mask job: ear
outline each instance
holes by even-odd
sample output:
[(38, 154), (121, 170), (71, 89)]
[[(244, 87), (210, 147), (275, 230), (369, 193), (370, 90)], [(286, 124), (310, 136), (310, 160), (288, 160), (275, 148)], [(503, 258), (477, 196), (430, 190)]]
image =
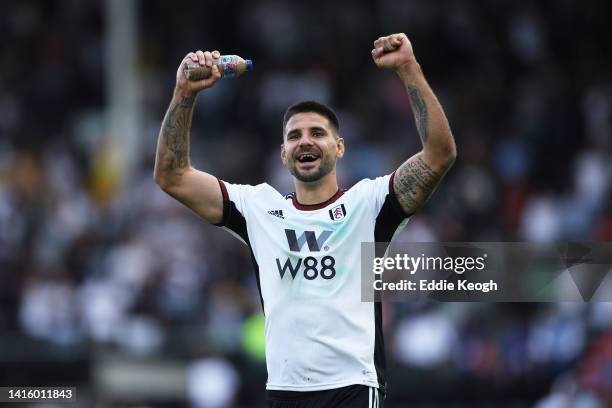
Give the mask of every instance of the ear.
[(282, 163), (285, 165), (287, 164), (286, 153), (286, 152), (285, 148), (284, 143), (280, 145), (280, 155)]
[(344, 139), (340, 137), (338, 137), (336, 141), (337, 147), (337, 158), (339, 158), (339, 159), (343, 157), (345, 152), (345, 148)]

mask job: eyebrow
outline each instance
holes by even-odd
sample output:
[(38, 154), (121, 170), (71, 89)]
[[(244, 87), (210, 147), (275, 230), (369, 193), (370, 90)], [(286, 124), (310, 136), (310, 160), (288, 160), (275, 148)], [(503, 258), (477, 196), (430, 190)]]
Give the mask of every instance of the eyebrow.
[[(314, 131), (321, 131), (327, 133), (327, 130), (324, 128), (319, 126), (316, 126), (308, 128), (311, 132)], [(294, 129), (287, 133), (287, 137), (296, 133), (299, 133), (299, 129)]]

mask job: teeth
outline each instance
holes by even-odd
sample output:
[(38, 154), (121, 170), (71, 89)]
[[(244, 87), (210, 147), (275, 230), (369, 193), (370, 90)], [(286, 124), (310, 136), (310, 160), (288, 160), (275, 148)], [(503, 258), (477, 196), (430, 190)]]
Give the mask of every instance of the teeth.
[(301, 160), (315, 160), (316, 158), (315, 156), (311, 155), (302, 155), (298, 158)]

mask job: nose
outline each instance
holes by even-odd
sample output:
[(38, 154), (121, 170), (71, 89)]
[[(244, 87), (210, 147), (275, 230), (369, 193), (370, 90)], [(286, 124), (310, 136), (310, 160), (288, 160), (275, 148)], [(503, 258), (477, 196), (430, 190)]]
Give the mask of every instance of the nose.
[(312, 140), (309, 134), (308, 133), (304, 133), (300, 138), (298, 144), (300, 146), (312, 146), (313, 144)]

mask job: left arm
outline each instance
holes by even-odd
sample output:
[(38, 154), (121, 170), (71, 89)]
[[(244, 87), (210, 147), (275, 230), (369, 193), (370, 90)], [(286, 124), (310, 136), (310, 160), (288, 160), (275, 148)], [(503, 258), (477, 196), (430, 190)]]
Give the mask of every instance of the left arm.
[(377, 67), (392, 69), (398, 74), (404, 85), (408, 94), (420, 138), (424, 148), (399, 166), (395, 173), (393, 185), (397, 198), (406, 214), (411, 214), (422, 207), (453, 163), (457, 155), (454, 139), (442, 107), (428, 84), (414, 55), (411, 44), (406, 35), (402, 33), (380, 38), (374, 42), (375, 49), (371, 52)]

